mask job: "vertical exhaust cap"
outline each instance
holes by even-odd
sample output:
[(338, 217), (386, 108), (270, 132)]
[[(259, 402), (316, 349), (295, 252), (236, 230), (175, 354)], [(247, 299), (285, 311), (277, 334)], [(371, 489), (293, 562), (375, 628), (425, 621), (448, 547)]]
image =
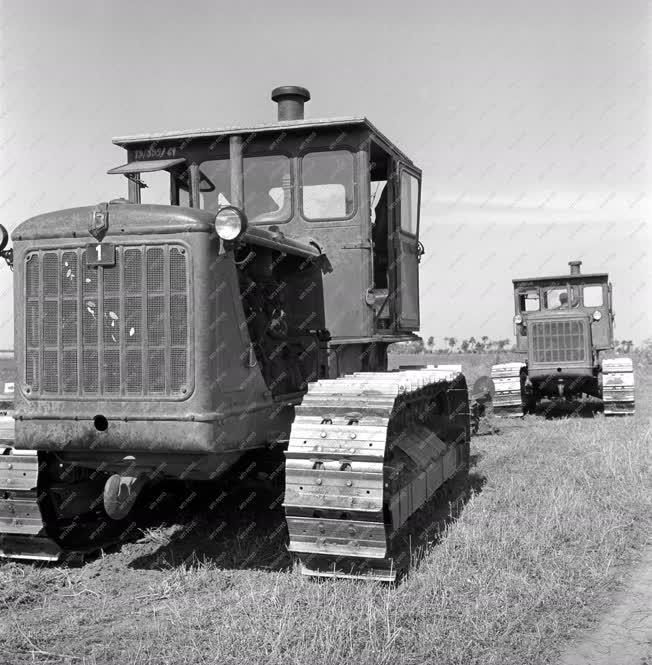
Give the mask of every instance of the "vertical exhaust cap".
[(270, 98), (278, 104), (278, 121), (285, 121), (300, 120), (304, 118), (304, 103), (310, 100), (310, 93), (306, 88), (298, 86), (282, 86), (274, 89)]
[(578, 275), (581, 273), (580, 268), (582, 261), (577, 260), (575, 261), (571, 261), (569, 262), (570, 270), (570, 274), (573, 275)]

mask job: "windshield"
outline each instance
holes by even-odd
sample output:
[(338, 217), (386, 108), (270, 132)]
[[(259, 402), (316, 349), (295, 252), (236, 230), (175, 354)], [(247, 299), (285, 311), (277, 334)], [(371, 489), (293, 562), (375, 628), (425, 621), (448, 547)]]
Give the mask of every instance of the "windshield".
[(576, 308), (580, 306), (581, 302), (581, 290), (579, 286), (575, 285), (568, 287), (554, 287), (545, 289), (544, 294), (544, 308), (549, 310), (554, 309), (561, 309)]
[(568, 291), (566, 287), (552, 287), (554, 288), (549, 288), (544, 291), (544, 308), (549, 310), (554, 309), (563, 309), (568, 308)]
[(155, 171), (131, 174), (130, 179), (140, 185), (140, 203), (147, 204), (170, 205), (171, 177), (170, 172), (163, 170)]
[[(243, 159), (244, 181), (244, 208), (250, 222), (256, 223), (283, 222), (288, 221), (291, 215), (291, 184), (290, 161), (285, 155), (250, 156)], [(215, 211), (222, 206), (231, 204), (231, 184), (230, 163), (229, 159), (204, 161), (200, 166), (200, 195), (202, 208)]]

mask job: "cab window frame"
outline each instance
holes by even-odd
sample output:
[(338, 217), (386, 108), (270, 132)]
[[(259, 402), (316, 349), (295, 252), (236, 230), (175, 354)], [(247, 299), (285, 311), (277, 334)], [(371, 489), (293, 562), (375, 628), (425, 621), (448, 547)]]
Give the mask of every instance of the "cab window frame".
[[(542, 292), (543, 307), (541, 311), (551, 311), (565, 309), (571, 309), (570, 302), (570, 290), (568, 284), (562, 285), (550, 285), (543, 287)], [(554, 291), (558, 291), (560, 292), (557, 298), (559, 305), (555, 306), (550, 306), (549, 299), (549, 294)], [(565, 305), (562, 305), (560, 295), (565, 292), (567, 296), (567, 300)]]
[[(323, 148), (317, 147), (303, 151), (297, 157), (296, 183), (298, 211), (302, 219), (311, 224), (329, 224), (332, 222), (345, 222), (353, 220), (358, 214), (360, 206), (359, 202), (360, 190), (360, 186), (358, 172), (358, 149), (346, 144), (341, 144), (332, 149), (327, 147)], [(333, 153), (336, 152), (346, 152), (352, 157), (352, 200), (353, 204), (351, 212), (347, 215), (335, 217), (321, 217), (315, 218), (307, 216), (304, 207), (303, 184), (303, 165), (305, 157), (319, 153)]]
[[(422, 176), (404, 163), (399, 161), (398, 164), (397, 177), (399, 209), (399, 217), (397, 221), (397, 230), (400, 232), (415, 238), (419, 238), (421, 216)], [(417, 187), (416, 216), (416, 227), (414, 230), (408, 229), (403, 226), (403, 206), (402, 185), (404, 174), (416, 181)]]
[[(245, 150), (243, 154), (243, 177), (244, 185), (243, 190), (244, 200), (243, 207), (249, 222), (254, 225), (286, 224), (292, 221), (295, 215), (295, 187), (297, 182), (295, 160), (294, 155), (290, 152), (282, 150), (268, 151), (258, 150), (251, 152)], [(249, 215), (246, 210), (247, 193), (246, 176), (246, 168), (245, 161), (250, 158), (255, 158), (258, 157), (286, 157), (288, 165), (288, 172), (290, 179), (289, 189), (290, 203), (287, 218), (270, 221), (261, 220), (257, 222), (253, 218), (249, 218)]]
[[(255, 217), (248, 221), (255, 226), (261, 225), (262, 226), (272, 224), (287, 224), (294, 218), (295, 212), (295, 196), (294, 191), (296, 183), (296, 172), (294, 155), (289, 152), (281, 150), (270, 152), (257, 150), (254, 152), (245, 152), (243, 155), (243, 193), (244, 197), (243, 206), (243, 212), (249, 217), (246, 209), (247, 199), (246, 167), (245, 163), (247, 159), (261, 157), (267, 158), (272, 157), (284, 157), (287, 161), (290, 180), (289, 189), (290, 203), (288, 213), (286, 217), (280, 219), (255, 221)], [(226, 162), (230, 174), (230, 157), (226, 156), (222, 158), (218, 158), (214, 156), (198, 162), (199, 178), (203, 174), (202, 167), (205, 163), (222, 161)], [(208, 210), (202, 206), (198, 206), (200, 210)], [(211, 181), (206, 175), (207, 180)]]
[[(607, 300), (605, 292), (605, 283), (597, 283), (595, 284), (583, 284), (581, 288), (581, 300), (582, 306), (591, 309), (604, 307)], [(586, 304), (585, 299), (585, 290), (588, 288), (595, 288), (599, 286), (601, 297), (601, 303), (598, 305), (592, 305)]]
[[(537, 287), (525, 287), (517, 291), (517, 299), (519, 311), (518, 313), (524, 314), (543, 311), (542, 308), (543, 301), (542, 297), (541, 288)], [(536, 293), (536, 299), (538, 305), (536, 309), (527, 309), (526, 304), (528, 294), (533, 294)]]

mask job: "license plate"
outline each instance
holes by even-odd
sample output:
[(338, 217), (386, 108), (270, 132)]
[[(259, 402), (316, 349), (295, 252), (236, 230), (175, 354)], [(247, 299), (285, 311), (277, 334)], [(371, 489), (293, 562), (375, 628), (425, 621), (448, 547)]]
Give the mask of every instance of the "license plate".
[(86, 264), (89, 266), (114, 266), (116, 261), (115, 256), (115, 246), (107, 243), (100, 243), (93, 247), (89, 247), (86, 252)]

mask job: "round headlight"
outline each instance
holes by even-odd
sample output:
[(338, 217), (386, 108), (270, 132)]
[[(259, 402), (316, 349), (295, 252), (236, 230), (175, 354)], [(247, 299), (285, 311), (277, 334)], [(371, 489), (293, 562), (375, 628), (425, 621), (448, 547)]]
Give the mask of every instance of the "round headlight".
[(222, 240), (231, 241), (238, 239), (247, 229), (247, 218), (243, 211), (234, 206), (224, 206), (218, 210), (215, 219), (215, 229), (217, 234)]
[(523, 320), (522, 316), (519, 314), (518, 314), (514, 316), (514, 323), (518, 325), (522, 324)]
[(592, 316), (595, 321), (599, 321), (602, 317), (602, 313), (598, 310), (595, 310)]

